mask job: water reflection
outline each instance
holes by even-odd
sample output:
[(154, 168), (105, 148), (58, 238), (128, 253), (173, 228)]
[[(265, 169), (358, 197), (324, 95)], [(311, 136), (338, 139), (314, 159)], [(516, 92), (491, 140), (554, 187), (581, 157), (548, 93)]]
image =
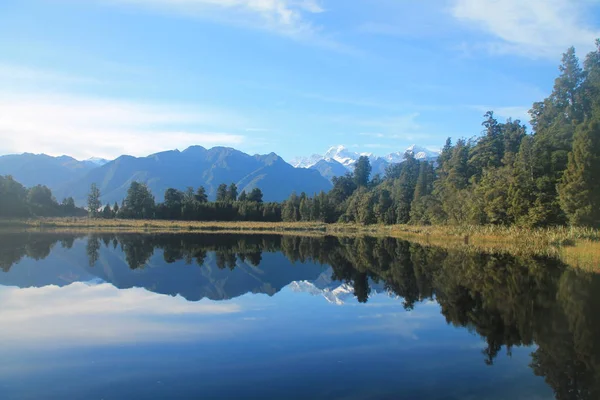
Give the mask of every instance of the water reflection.
[[(272, 296), (285, 288), (321, 296), (333, 303), (342, 304), (352, 296), (362, 303), (368, 303), (376, 293), (385, 293), (401, 302), (405, 310), (413, 310), (416, 306), (437, 303), (448, 324), (475, 332), (485, 341), (480, 360), (480, 366), (493, 366), (502, 353), (510, 354), (520, 346), (534, 346), (530, 359), (530, 367), (534, 374), (544, 378), (558, 399), (600, 399), (600, 351), (597, 339), (600, 335), (600, 276), (570, 269), (555, 259), (544, 257), (517, 257), (510, 255), (447, 250), (419, 245), (390, 238), (285, 237), (272, 235), (124, 234), (95, 234), (88, 236), (68, 234), (22, 234), (2, 235), (0, 239), (0, 284), (25, 288), (36, 286), (46, 290), (68, 287), (72, 304), (47, 304), (45, 308), (33, 310), (30, 294), (6, 287), (0, 293), (2, 323), (18, 324), (52, 315), (51, 310), (69, 310), (74, 316), (78, 309), (97, 309), (100, 317), (104, 306), (127, 317), (128, 305), (140, 304), (140, 300), (133, 301), (131, 296), (146, 296), (142, 313), (165, 312), (214, 315), (237, 313), (242, 309), (235, 303), (190, 303), (186, 301), (235, 299), (247, 293), (260, 293)], [(109, 294), (113, 302), (94, 302), (94, 296), (83, 292), (83, 283), (95, 280), (111, 283), (98, 285), (96, 290)], [(382, 329), (394, 330), (408, 338), (416, 335), (404, 313), (402, 321), (395, 324), (386, 319)], [(53, 262), (42, 271), (31, 261), (54, 257), (61, 261)], [(364, 315), (365, 325), (353, 328), (369, 330), (380, 313)], [(178, 296), (169, 301), (159, 298), (159, 294)], [(25, 309), (33, 311), (29, 316), (19, 315)], [(173, 324), (184, 331), (190, 326)], [(248, 321), (256, 317), (245, 315)]]

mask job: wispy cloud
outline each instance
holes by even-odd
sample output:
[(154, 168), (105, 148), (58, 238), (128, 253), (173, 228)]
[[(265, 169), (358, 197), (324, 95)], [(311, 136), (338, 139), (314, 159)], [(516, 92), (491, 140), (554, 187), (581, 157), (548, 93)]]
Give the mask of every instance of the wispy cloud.
[(68, 95), (7, 94), (0, 95), (0, 154), (25, 152), (44, 153), (51, 155), (67, 154), (79, 158), (97, 157), (113, 158), (122, 154), (141, 156), (167, 149), (187, 147), (191, 145), (238, 145), (244, 142), (245, 136), (229, 132), (242, 130), (249, 123), (244, 118), (229, 111), (202, 106), (143, 103), (132, 101)]
[(526, 1), (518, 0), (455, 0), (451, 12), (456, 19), (471, 27), (475, 27), (488, 33), (494, 38), (484, 43), (477, 43), (476, 47), (485, 47), (489, 52), (497, 54), (515, 54), (532, 58), (547, 57), (555, 59), (570, 46), (575, 46), (581, 53), (593, 48), (595, 38), (600, 37), (600, 30), (592, 26), (586, 19), (590, 7), (597, 7), (592, 2), (580, 0), (530, 0)]
[(355, 49), (340, 43), (323, 32), (323, 28), (311, 21), (311, 16), (322, 13), (326, 11), (317, 0), (175, 0), (95, 0), (110, 5), (122, 5), (138, 7), (160, 12), (182, 15), (187, 17), (209, 19), (228, 24), (272, 32), (278, 35), (344, 52), (355, 53)]

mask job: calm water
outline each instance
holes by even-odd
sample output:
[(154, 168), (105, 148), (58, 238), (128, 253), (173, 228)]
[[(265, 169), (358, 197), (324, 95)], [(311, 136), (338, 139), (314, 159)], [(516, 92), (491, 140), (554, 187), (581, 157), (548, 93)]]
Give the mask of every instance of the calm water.
[(600, 399), (600, 276), (568, 269), (557, 260), (447, 251), (392, 239), (307, 238), (263, 236), (181, 234), (177, 235), (0, 234), (0, 399), (192, 399), (235, 398), (314, 399)]

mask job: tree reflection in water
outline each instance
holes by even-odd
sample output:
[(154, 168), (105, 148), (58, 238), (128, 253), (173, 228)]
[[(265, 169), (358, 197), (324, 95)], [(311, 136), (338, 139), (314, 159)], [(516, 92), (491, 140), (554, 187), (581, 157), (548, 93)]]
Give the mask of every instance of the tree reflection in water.
[[(434, 247), (427, 247), (391, 238), (375, 238), (303, 237), (268, 235), (180, 234), (118, 234), (96, 233), (88, 236), (86, 249), (90, 266), (98, 264), (102, 245), (111, 252), (121, 248), (128, 266), (133, 270), (145, 269), (156, 251), (160, 249), (165, 263), (170, 264), (183, 260), (187, 264), (204, 265), (211, 252), (219, 269), (234, 271), (243, 262), (258, 268), (263, 262), (263, 253), (281, 253), (292, 263), (313, 263), (332, 266), (332, 279), (350, 284), (358, 301), (367, 302), (371, 294), (370, 283), (382, 284), (389, 293), (400, 296), (407, 311), (424, 300), (435, 300), (441, 307), (441, 311), (449, 324), (476, 332), (488, 343), (483, 352), (483, 362), (491, 366), (502, 348), (510, 354), (511, 347), (537, 345), (530, 366), (535, 374), (543, 377), (555, 392), (557, 399), (600, 399), (600, 350), (598, 346), (600, 305), (600, 275), (571, 269), (556, 259), (539, 256), (518, 256), (461, 250), (451, 251)], [(38, 260), (47, 257), (58, 242), (62, 248), (71, 249), (76, 239), (86, 237), (69, 234), (49, 234), (22, 233), (2, 236), (0, 243), (0, 268), (6, 273), (25, 256)]]

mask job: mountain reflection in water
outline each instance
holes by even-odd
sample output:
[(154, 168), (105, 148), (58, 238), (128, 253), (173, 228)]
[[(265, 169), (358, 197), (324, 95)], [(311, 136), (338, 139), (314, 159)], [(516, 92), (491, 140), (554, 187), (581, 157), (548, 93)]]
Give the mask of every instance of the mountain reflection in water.
[[(44, 343), (44, 335), (56, 342), (61, 335), (72, 345), (90, 346), (90, 342), (142, 344), (174, 337), (187, 345), (175, 350), (182, 358), (196, 346), (191, 332), (224, 347), (242, 346), (236, 342), (234, 316), (250, 323), (264, 321), (253, 326), (253, 333), (265, 339), (284, 329), (290, 342), (281, 342), (276, 353), (302, 346), (305, 358), (316, 344), (298, 341), (304, 329), (322, 329), (319, 338), (331, 348), (354, 341), (367, 344), (382, 339), (369, 330), (375, 320), (385, 318), (386, 334), (409, 339), (419, 338), (428, 345), (412, 352), (410, 364), (427, 363), (433, 375), (436, 356), (427, 347), (440, 351), (438, 363), (445, 357), (440, 348), (445, 337), (463, 334), (449, 327), (465, 328), (482, 340), (477, 361), (452, 357), (456, 371), (448, 370), (448, 383), (438, 374), (434, 381), (449, 388), (447, 393), (426, 389), (417, 377), (396, 388), (380, 374), (369, 379), (381, 389), (363, 392), (332, 384), (329, 390), (298, 391), (297, 396), (359, 398), (503, 398), (512, 389), (511, 396), (521, 398), (594, 399), (600, 398), (599, 352), (600, 276), (571, 269), (554, 258), (483, 253), (463, 250), (451, 251), (390, 238), (301, 237), (268, 235), (182, 234), (119, 234), (16, 233), (0, 235), (0, 325), (14, 327), (0, 334), (0, 354), (14, 361), (0, 369), (0, 391), (5, 390), (9, 398), (42, 398), (34, 389), (19, 397), (30, 373), (19, 375), (17, 366), (28, 372), (36, 356), (20, 356), (10, 350), (10, 343)], [(524, 385), (500, 389), (495, 393), (476, 388), (484, 383), (454, 376), (467, 366), (490, 376), (511, 369), (507, 357), (522, 349), (513, 362), (529, 367), (522, 371)], [(350, 331), (336, 331), (331, 325), (282, 327), (283, 316), (268, 313), (277, 306), (282, 314), (294, 312), (312, 322), (335, 325), (335, 318), (351, 314), (361, 322)], [(259, 360), (248, 347), (240, 347), (230, 361), (225, 351), (211, 359), (242, 365)], [(417, 334), (429, 324), (422, 317), (441, 313), (448, 325), (436, 327), (430, 338)], [(161, 392), (145, 391), (126, 392), (121, 390), (104, 394), (109, 398), (141, 397), (160, 398)], [(218, 397), (243, 397), (239, 391), (217, 392), (217, 380), (202, 387)], [(264, 385), (275, 385), (262, 397), (279, 396), (292, 384), (282, 377), (279, 393), (274, 382), (267, 380)], [(202, 392), (190, 383), (179, 383), (180, 396), (192, 398)], [(385, 359), (383, 354), (377, 356), (382, 366), (397, 368), (399, 360)], [(85, 325), (104, 320), (104, 330), (85, 331)], [(49, 317), (61, 319), (61, 328), (40, 322)], [(387, 314), (376, 310), (399, 304), (402, 310)], [(317, 306), (300, 296), (305, 291), (323, 304)], [(127, 323), (143, 314), (147, 317), (137, 326)], [(86, 386), (67, 393), (94, 393)], [(103, 319), (118, 314), (120, 325)], [(251, 294), (267, 294), (273, 301), (247, 295)], [(535, 376), (542, 377), (548, 386), (538, 386)], [(344, 369), (343, 375), (355, 380), (352, 371)], [(427, 312), (424, 307), (437, 304), (437, 308)], [(307, 379), (318, 379), (305, 370)], [(187, 317), (163, 317), (168, 313)], [(389, 369), (390, 381), (397, 371)], [(279, 368), (272, 361), (269, 371)], [(454, 351), (468, 352), (455, 346)]]

